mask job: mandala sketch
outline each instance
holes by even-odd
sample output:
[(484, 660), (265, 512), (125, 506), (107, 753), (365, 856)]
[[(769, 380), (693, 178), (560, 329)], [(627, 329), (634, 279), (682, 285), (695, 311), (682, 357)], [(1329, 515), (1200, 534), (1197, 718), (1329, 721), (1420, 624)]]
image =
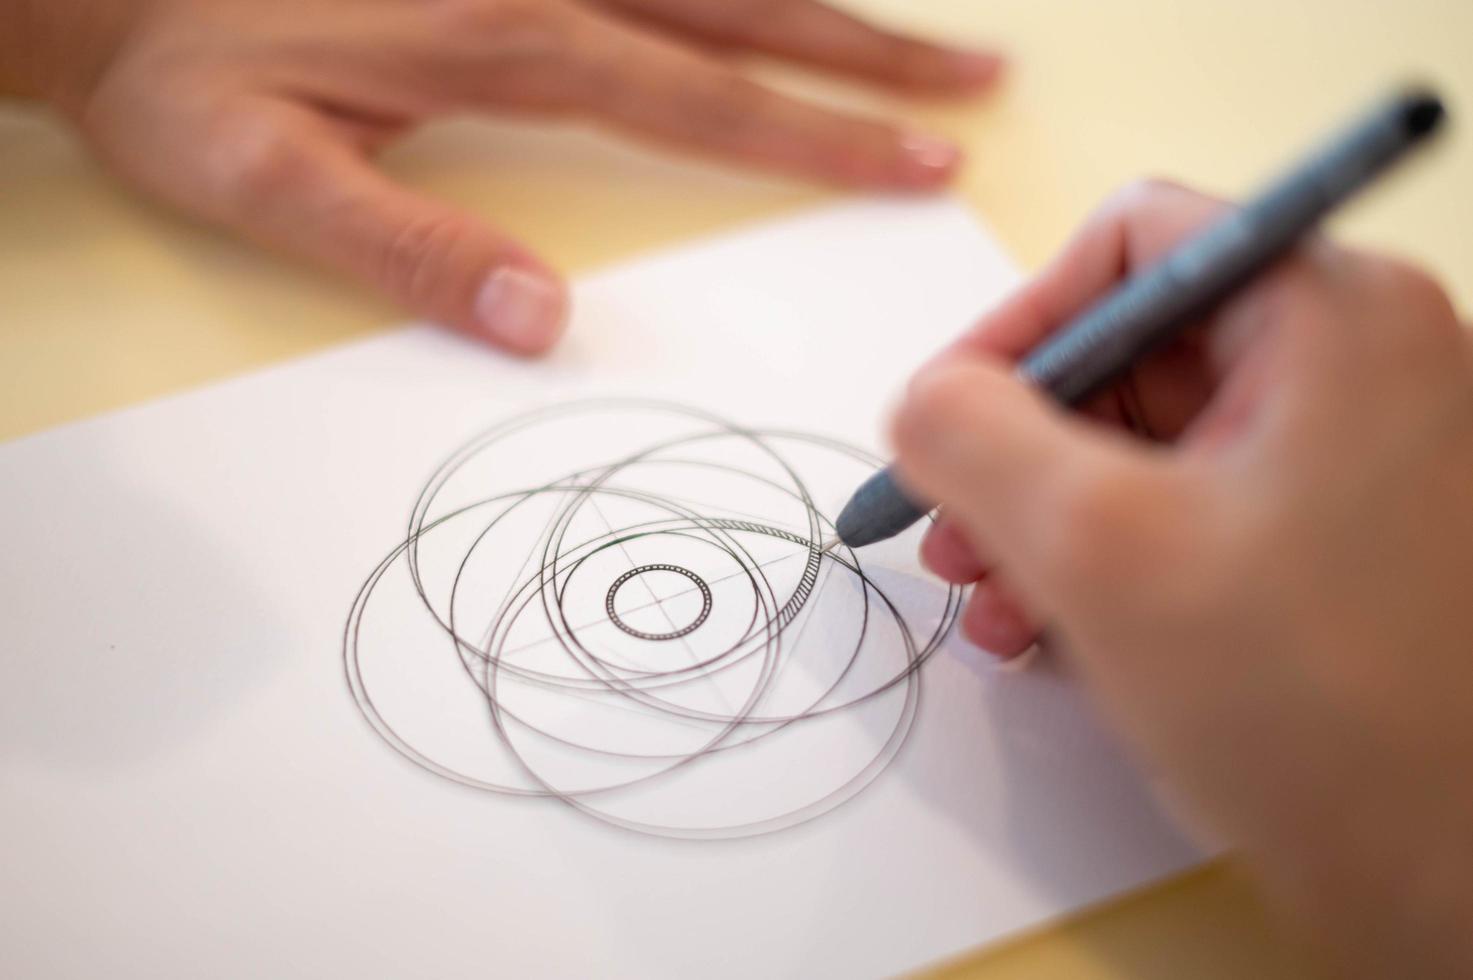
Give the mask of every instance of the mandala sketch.
[(604, 400), (548, 408), (506, 420), (461, 447), (433, 474), (415, 503), (404, 539), (374, 569), (355, 600), (344, 634), (344, 661), (351, 694), (370, 725), (394, 750), (436, 775), (489, 793), (554, 800), (619, 828), (665, 837), (711, 839), (751, 836), (788, 828), (827, 813), (868, 787), (897, 754), (919, 716), (921, 668), (945, 638), (957, 616), (961, 593), (924, 576), (914, 565), (917, 532), (863, 553), (818, 551), (845, 496), (882, 461), (843, 442), (802, 432), (749, 429), (697, 409), (648, 401)]

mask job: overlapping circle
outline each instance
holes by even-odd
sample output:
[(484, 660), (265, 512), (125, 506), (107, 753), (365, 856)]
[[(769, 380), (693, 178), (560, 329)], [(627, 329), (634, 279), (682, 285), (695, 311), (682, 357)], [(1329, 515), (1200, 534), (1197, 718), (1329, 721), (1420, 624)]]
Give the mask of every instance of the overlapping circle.
[(416, 501), (404, 540), (373, 570), (353, 605), (345, 631), (344, 660), (351, 693), (373, 729), (399, 753), (437, 775), (490, 793), (552, 799), (614, 826), (657, 836), (706, 839), (750, 836), (801, 824), (855, 797), (895, 757), (915, 721), (920, 695), (919, 670), (947, 635), (958, 612), (960, 591), (926, 580), (912, 567), (913, 538), (876, 557), (818, 550), (833, 527), (826, 513), (880, 461), (837, 440), (797, 432), (748, 429), (696, 409), (649, 401), (609, 400), (560, 406), (512, 418), (471, 440), (437, 469)]

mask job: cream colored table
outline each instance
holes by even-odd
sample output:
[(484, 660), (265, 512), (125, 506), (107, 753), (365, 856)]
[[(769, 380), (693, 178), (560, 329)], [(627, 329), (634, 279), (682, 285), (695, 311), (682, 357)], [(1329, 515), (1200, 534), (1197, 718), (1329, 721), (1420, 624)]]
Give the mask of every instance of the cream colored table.
[[(1473, 6), (1466, 0), (1331, 0), (1208, 2), (1204, 0), (869, 0), (857, 6), (943, 35), (995, 42), (1016, 60), (1005, 90), (976, 107), (897, 107), (785, 75), (778, 80), (833, 98), (907, 111), (965, 141), (973, 157), (961, 190), (1028, 268), (1044, 261), (1099, 197), (1140, 174), (1173, 176), (1225, 194), (1244, 192), (1306, 139), (1393, 78), (1423, 77), (1440, 85), (1456, 118), (1473, 114)], [(46, 115), (17, 107), (0, 109), (0, 436), (10, 438), (384, 329), (398, 313), (343, 286), (164, 213), (116, 188)], [(387, 165), (404, 178), (494, 218), (574, 272), (642, 250), (821, 200), (816, 191), (650, 156), (585, 134), (457, 122), (433, 128), (392, 153)], [(1226, 865), (1207, 869), (958, 965), (945, 975), (963, 977), (1267, 977), (1304, 975), (1307, 969), (1291, 938), (1275, 929), (1236, 870)], [(1473, 134), (1456, 132), (1414, 175), (1372, 194), (1342, 224), (1344, 235), (1425, 261), (1445, 279), (1465, 313), (1473, 307)]]

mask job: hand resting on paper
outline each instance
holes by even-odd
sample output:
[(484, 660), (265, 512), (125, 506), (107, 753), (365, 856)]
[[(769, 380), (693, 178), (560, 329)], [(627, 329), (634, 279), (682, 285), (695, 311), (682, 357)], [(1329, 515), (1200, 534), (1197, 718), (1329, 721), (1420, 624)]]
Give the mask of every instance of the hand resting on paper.
[(373, 152), (422, 122), (451, 113), (486, 112), (586, 118), (670, 146), (814, 179), (861, 187), (928, 190), (945, 182), (960, 161), (956, 146), (902, 126), (846, 115), (780, 95), (718, 58), (717, 51), (756, 51), (919, 93), (964, 94), (985, 88), (999, 73), (997, 57), (930, 44), (884, 31), (810, 0), (0, 0), (0, 93), (44, 97), (73, 120), (101, 158), (128, 181), (188, 212), (340, 271), (388, 294), (415, 312), (526, 354), (545, 350), (562, 332), (568, 299), (556, 273), (518, 243), (481, 219), (398, 186), (370, 163)]
[(899, 472), (904, 482), (945, 509), (922, 547), (927, 565), (952, 583), (977, 583), (962, 621), (971, 639), (1005, 657), (1023, 652), (1047, 623), (1046, 653), (1069, 657), (1122, 733), (1192, 817), (1253, 862), (1269, 894), (1323, 936), (1350, 971), (1370, 976), (1473, 976), (1473, 345), (1442, 290), (1423, 273), (1399, 262), (1315, 239), (1177, 343), (1151, 357), (1082, 415), (1070, 415), (1012, 377), (1007, 364), (1121, 278), (1215, 216), (1223, 204), (1178, 187), (1150, 184), (1128, 190), (1103, 209), (1054, 263), (919, 373), (895, 422)]

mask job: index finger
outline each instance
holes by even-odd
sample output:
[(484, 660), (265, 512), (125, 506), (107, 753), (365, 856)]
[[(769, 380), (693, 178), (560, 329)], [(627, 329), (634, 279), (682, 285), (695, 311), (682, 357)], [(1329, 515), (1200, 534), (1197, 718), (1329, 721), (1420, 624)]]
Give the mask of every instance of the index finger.
[(1151, 180), (1132, 184), (1112, 196), (1088, 220), (1062, 252), (1033, 279), (981, 319), (978, 324), (943, 351), (942, 356), (971, 353), (1017, 360), (1135, 270), (1156, 261), (1180, 240), (1222, 214), (1228, 206), (1225, 201), (1164, 181)]
[(982, 89), (998, 79), (1004, 63), (996, 54), (930, 42), (891, 31), (817, 0), (729, 0), (693, 3), (688, 0), (597, 0), (607, 6), (651, 20), (715, 44), (744, 47), (894, 87), (937, 93), (964, 93)]
[(931, 190), (948, 181), (961, 163), (961, 151), (950, 142), (884, 122), (848, 115), (789, 97), (666, 38), (606, 18), (575, 25), (567, 70), (569, 106), (655, 140), (726, 159), (847, 185), (912, 190)]

